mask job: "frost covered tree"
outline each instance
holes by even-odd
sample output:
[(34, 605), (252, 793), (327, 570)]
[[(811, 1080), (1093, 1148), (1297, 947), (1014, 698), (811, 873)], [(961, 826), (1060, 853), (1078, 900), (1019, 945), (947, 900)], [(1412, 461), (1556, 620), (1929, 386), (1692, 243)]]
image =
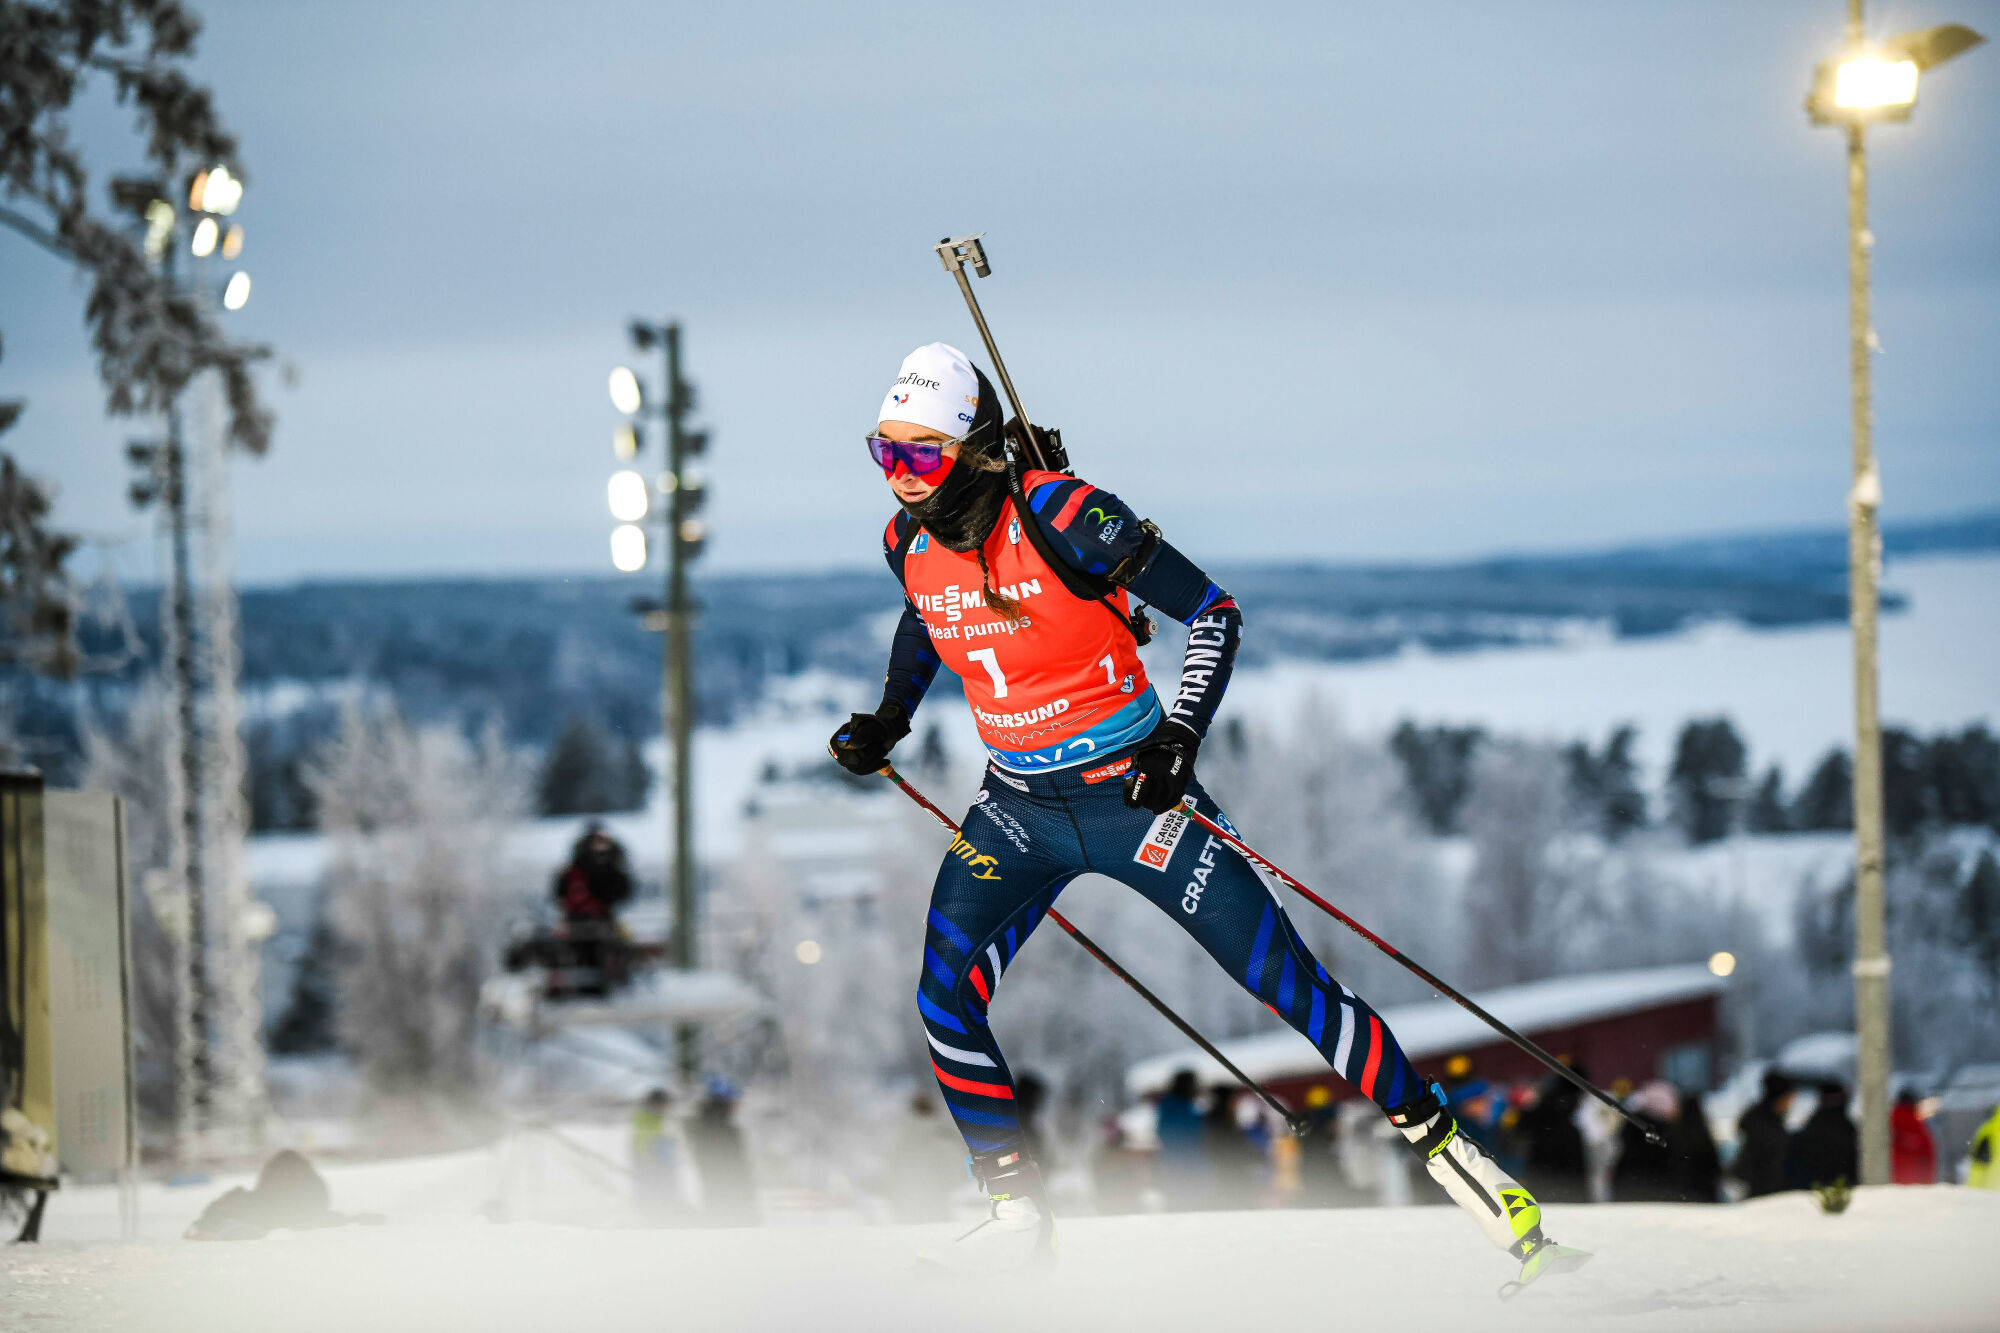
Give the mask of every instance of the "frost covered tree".
[[(1309, 693), (1276, 729), (1254, 724), (1241, 729), (1241, 744), (1228, 740), (1203, 748), (1202, 779), (1253, 846), (1412, 956), (1428, 962), (1456, 956), (1461, 944), (1447, 847), (1425, 836), (1429, 814), (1419, 814), (1407, 797), (1400, 759), (1378, 740), (1354, 736), (1327, 703)], [(1283, 895), (1303, 938), (1337, 976), (1376, 1002), (1392, 1003), (1429, 994), (1426, 987), (1338, 923), (1292, 894)], [(1247, 1005), (1259, 1030), (1278, 1021), (1240, 991), (1224, 1001), (1232, 1014)], [(1203, 953), (1204, 985), (1212, 989), (1230, 985)]]
[[(79, 543), (77, 537), (53, 531), (47, 522), (54, 503), (51, 491), (19, 470), (11, 457), (0, 451), (0, 667), (19, 666), (61, 677), (73, 673), (79, 656), (74, 633), (77, 597), (65, 565)], [(0, 403), (0, 433), (4, 433), (22, 408), (19, 402)]]
[(335, 1050), (338, 1046), (338, 966), (343, 946), (323, 902), (296, 962), (290, 994), (283, 1012), (271, 1029), (268, 1041), (271, 1052), (278, 1055), (313, 1055)]
[(1409, 793), (1430, 831), (1443, 836), (1457, 831), (1460, 810), (1469, 790), (1473, 757), (1484, 734), (1480, 727), (1420, 726), (1404, 719), (1390, 736), (1389, 747), (1401, 764)]
[[(1962, 1063), (2000, 1059), (2000, 1028), (1975, 1020), (2000, 1010), (2000, 840), (1983, 831), (1972, 834), (1932, 831), (1892, 846), (1885, 879), (1889, 952), (1897, 967), (1891, 994), (1895, 1067), (1899, 1069), (1951, 1069)], [(1807, 883), (1800, 886), (1794, 909), (1795, 957), (1802, 976), (1802, 997), (1790, 1018), (1794, 1030), (1852, 1027), (1853, 887), (1851, 874), (1829, 892)]]
[(1931, 805), (1925, 772), (1928, 747), (1922, 739), (1902, 728), (1890, 727), (1883, 730), (1881, 737), (1884, 827), (1891, 838), (1909, 838), (1931, 821)]
[(571, 717), (546, 755), (538, 782), (539, 813), (552, 816), (634, 810), (643, 808), (651, 777), (635, 744), (629, 737), (613, 735), (589, 717)]
[(1606, 742), (1601, 753), (1594, 753), (1587, 742), (1577, 741), (1564, 748), (1571, 798), (1580, 813), (1608, 839), (1616, 840), (1646, 824), (1647, 802), (1639, 783), (1638, 766), (1633, 754), (1638, 730), (1626, 724), (1615, 729)]
[(1746, 813), (1745, 824), (1750, 832), (1762, 834), (1782, 833), (1790, 830), (1790, 815), (1784, 798), (1782, 769), (1774, 763), (1769, 767), (1753, 793)]
[(528, 809), (530, 780), (525, 763), (505, 748), (496, 727), (489, 727), (475, 744), (451, 725), (413, 727), (392, 710), (368, 711), (352, 706), (310, 767), (308, 779), (333, 853), (324, 888), (330, 918), (343, 946), (337, 965), (340, 1037), (373, 1088), (383, 1093), (455, 1096), (470, 1092), (474, 1079), (473, 1039), (480, 983), (497, 949), (493, 920), (506, 872), (497, 852), (505, 825)]
[(1491, 742), (1479, 755), (1463, 820), (1475, 853), (1464, 906), (1467, 925), (1466, 976), (1477, 984), (1499, 985), (1538, 979), (1555, 974), (1562, 964), (1569, 931), (1586, 896), (1587, 878), (1573, 862), (1575, 820), (1564, 759), (1556, 747), (1517, 740)]
[(1821, 760), (1801, 788), (1791, 809), (1791, 826), (1796, 830), (1829, 831), (1850, 830), (1853, 826), (1852, 765), (1846, 751), (1836, 747)]
[[(0, 225), (76, 268), (89, 285), (83, 311), (112, 415), (163, 412), (194, 377), (209, 369), (220, 373), (228, 403), (230, 439), (254, 454), (268, 446), (272, 424), (249, 369), (267, 350), (230, 341), (211, 312), (160, 274), (135, 235), (137, 216), (155, 199), (185, 198), (192, 174), (221, 163), (242, 175), (236, 141), (217, 112), (211, 94), (185, 72), (202, 25), (194, 12), (173, 0), (0, 0)], [(71, 665), (74, 593), (63, 567), (75, 540), (49, 528), (47, 493), (26, 482), (0, 451), (0, 624), (0, 662), (16, 651), (52, 670)], [(92, 205), (89, 170), (70, 127), (72, 111), (99, 86), (133, 110), (148, 177), (114, 182), (99, 205)], [(0, 403), (0, 433), (21, 414), (23, 403)]]
[(1947, 825), (1986, 825), (2000, 832), (2000, 743), (1982, 723), (1965, 729), (1957, 735), (1942, 734), (1931, 740), (1926, 757), (1926, 777), (1939, 819)]
[[(765, 794), (746, 828), (744, 854), (723, 870), (703, 914), (703, 962), (742, 978), (772, 1000), (759, 1031), (735, 1034), (713, 1029), (704, 1035), (703, 1066), (743, 1078), (770, 1113), (759, 1126), (757, 1148), (773, 1178), (840, 1194), (880, 1174), (894, 1116), (919, 1072), (930, 1077), (914, 1009), (914, 973), (924, 931), (924, 906), (941, 831), (879, 784), (871, 792), (809, 781)], [(856, 859), (848, 831), (858, 823), (868, 829), (868, 852)]]
[(1668, 778), (1669, 803), (1674, 820), (1691, 843), (1700, 844), (1715, 841), (1728, 834), (1742, 795), (1740, 788), (1745, 774), (1747, 750), (1728, 718), (1688, 721), (1678, 738)]
[(170, 698), (157, 678), (147, 677), (134, 692), (117, 727), (89, 724), (84, 733), (85, 761), (81, 785), (87, 790), (115, 793), (123, 798), (131, 897), (135, 1077), (142, 1133), (148, 1142), (163, 1142), (172, 1130), (177, 1112), (178, 931), (181, 908), (168, 877), (171, 838), (162, 818), (170, 808)]

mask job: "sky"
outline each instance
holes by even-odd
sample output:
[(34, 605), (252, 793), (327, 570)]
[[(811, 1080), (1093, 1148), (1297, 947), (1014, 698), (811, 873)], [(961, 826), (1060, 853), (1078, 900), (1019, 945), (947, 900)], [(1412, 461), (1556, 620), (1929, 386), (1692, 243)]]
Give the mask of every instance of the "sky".
[[(265, 382), (280, 423), (270, 455), (235, 466), (236, 563), (245, 582), (444, 573), (610, 572), (605, 484), (614, 466), (607, 370), (628, 361), (657, 386), (658, 357), (629, 347), (629, 319), (678, 319), (712, 439), (709, 568), (857, 568), (871, 561), (891, 503), (861, 441), (904, 353), (939, 338), (983, 356), (963, 303), (929, 247), (943, 235), (985, 231), (994, 269), (978, 290), (1016, 381), (1037, 419), (1062, 427), (1078, 472), (1129, 500), (1198, 559), (1435, 559), (1842, 522), (1848, 463), (1846, 240), (1841, 138), (1800, 109), (1812, 66), (1840, 46), (1839, 0), (1611, 5), (1589, 3), (995, 6), (434, 3), (207, 3), (197, 68), (242, 141), (250, 302), (228, 325), (277, 349)], [(1926, 75), (1913, 121), (1871, 132), (1878, 446), (1891, 521), (2000, 505), (2000, 48), (1984, 47)], [(58, 515), (140, 577), (152, 571), (151, 519), (126, 505), (122, 443), (151, 425), (107, 418), (82, 329), (80, 285), (60, 262), (0, 231), (0, 395), (30, 403), (6, 445), (60, 491)], [(1873, 4), (1873, 35), (1955, 20), (2000, 37), (2000, 0)], [(99, 91), (75, 122), (101, 177), (135, 163), (130, 118)]]

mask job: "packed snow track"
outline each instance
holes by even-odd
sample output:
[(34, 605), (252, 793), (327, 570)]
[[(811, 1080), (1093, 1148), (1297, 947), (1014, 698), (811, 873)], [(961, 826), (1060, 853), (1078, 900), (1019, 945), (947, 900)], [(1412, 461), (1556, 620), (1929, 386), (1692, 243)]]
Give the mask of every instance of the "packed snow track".
[(842, 1330), (1387, 1327), (1660, 1329), (1977, 1330), (2000, 1324), (2000, 1195), (1939, 1187), (1862, 1190), (1845, 1215), (1824, 1216), (1807, 1195), (1787, 1194), (1736, 1207), (1630, 1205), (1555, 1209), (1553, 1230), (1564, 1242), (1596, 1250), (1598, 1258), (1579, 1273), (1549, 1279), (1504, 1304), (1495, 1295), (1513, 1268), (1449, 1207), (1083, 1218), (1061, 1224), (1059, 1271), (1041, 1281), (942, 1283), (908, 1271), (914, 1250), (947, 1227), (799, 1227), (707, 1232), (428, 1219), (232, 1243), (63, 1241), (0, 1250), (0, 1328), (194, 1330), (209, 1333), (366, 1329), (547, 1330), (705, 1329)]

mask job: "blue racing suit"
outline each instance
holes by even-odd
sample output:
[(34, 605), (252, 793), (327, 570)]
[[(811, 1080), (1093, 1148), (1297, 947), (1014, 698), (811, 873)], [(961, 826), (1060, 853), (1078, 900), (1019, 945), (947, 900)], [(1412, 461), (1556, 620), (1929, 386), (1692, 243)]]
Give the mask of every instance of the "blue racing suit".
[[(1146, 544), (1145, 525), (1117, 497), (1064, 474), (1033, 474), (1025, 507), (1057, 558), (1076, 571), (1097, 575), (1125, 560), (1135, 567), (1121, 587), (1193, 629), (1179, 689), (1165, 708), (1144, 688), (1128, 708), (1137, 721), (1121, 734), (1093, 733), (1106, 747), (1072, 741), (1034, 754), (988, 743), (993, 762), (933, 885), (917, 1000), (935, 1072), (954, 1120), (975, 1157), (1010, 1154), (1022, 1146), (1013, 1078), (988, 1025), (987, 1012), (1000, 979), (1064, 887), (1080, 873), (1098, 872), (1136, 889), (1196, 939), (1231, 977), (1317, 1046), (1332, 1068), (1386, 1111), (1417, 1099), (1422, 1085), (1393, 1036), (1368, 1004), (1330, 976), (1303, 944), (1274, 890), (1247, 862), (1177, 810), (1159, 816), (1124, 804), (1122, 779), (1148, 730), (1165, 717), (1203, 736), (1229, 677), (1242, 619), (1232, 598), (1163, 539)], [(937, 617), (935, 593), (907, 602), (885, 682), (884, 707), (914, 713), (941, 662), (931, 634), (957, 635), (977, 599), (950, 597), (951, 619), (933, 628), (919, 611), (918, 600)], [(909, 593), (905, 554), (921, 554), (923, 539), (900, 514), (884, 533), (884, 554)], [(989, 543), (995, 561), (1026, 551), (1006, 517)], [(1226, 819), (1196, 779), (1186, 792), (1194, 806), (1227, 827)], [(1052, 579), (1034, 587), (1041, 598), (1071, 596)], [(1026, 631), (1047, 602), (1030, 600), (1020, 626)], [(1005, 652), (1020, 653), (1025, 634), (1005, 641)]]

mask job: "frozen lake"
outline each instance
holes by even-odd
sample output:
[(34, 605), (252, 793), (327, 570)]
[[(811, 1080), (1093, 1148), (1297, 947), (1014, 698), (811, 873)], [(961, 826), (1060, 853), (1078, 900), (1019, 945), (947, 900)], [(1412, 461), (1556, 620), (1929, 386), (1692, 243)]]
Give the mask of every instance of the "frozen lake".
[[(1750, 746), (1754, 763), (1781, 762), (1793, 784), (1834, 744), (1852, 745), (1851, 639), (1845, 624), (1765, 631), (1720, 622), (1660, 638), (1590, 641), (1572, 646), (1485, 650), (1449, 655), (1419, 653), (1350, 664), (1303, 663), (1241, 673), (1224, 708), (1280, 716), (1301, 696), (1315, 690), (1358, 731), (1383, 731), (1407, 716), (1423, 722), (1477, 723), (1491, 729), (1566, 740), (1586, 736), (1597, 742), (1616, 724), (1635, 722), (1648, 766), (1663, 766), (1680, 728), (1689, 718), (1728, 715)], [(2000, 554), (1902, 560), (1889, 568), (1884, 585), (1909, 597), (1908, 609), (1882, 619), (1880, 672), (1883, 722), (1926, 732), (2000, 720)], [(1246, 608), (1246, 636), (1255, 633), (1255, 607)]]

